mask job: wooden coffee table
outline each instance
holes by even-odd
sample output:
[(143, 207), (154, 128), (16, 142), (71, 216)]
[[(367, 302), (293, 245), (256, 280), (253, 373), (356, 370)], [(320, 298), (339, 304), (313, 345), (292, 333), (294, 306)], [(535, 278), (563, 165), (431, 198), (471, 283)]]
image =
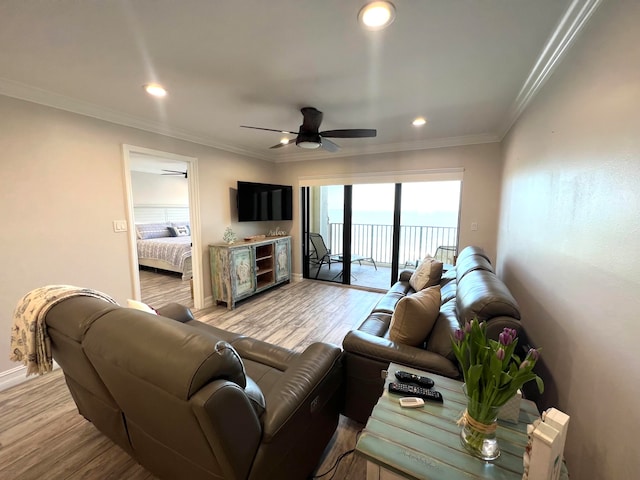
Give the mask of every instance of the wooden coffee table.
[[(446, 480), (478, 478), (483, 479), (521, 479), (523, 472), (522, 456), (527, 442), (526, 426), (540, 417), (535, 403), (522, 399), (518, 424), (500, 421), (497, 433), (501, 454), (494, 462), (485, 462), (469, 454), (462, 445), (459, 436), (460, 428), (456, 423), (466, 406), (461, 382), (455, 380), (392, 363), (389, 367), (384, 392), (374, 409), (357, 443), (356, 452), (367, 460), (367, 480), (425, 479)], [(387, 385), (395, 380), (394, 374), (398, 369), (432, 378), (435, 383), (434, 389), (443, 394), (444, 404), (425, 402), (424, 407), (413, 409), (400, 407), (397, 395), (388, 393)], [(565, 467), (560, 478), (568, 478)]]

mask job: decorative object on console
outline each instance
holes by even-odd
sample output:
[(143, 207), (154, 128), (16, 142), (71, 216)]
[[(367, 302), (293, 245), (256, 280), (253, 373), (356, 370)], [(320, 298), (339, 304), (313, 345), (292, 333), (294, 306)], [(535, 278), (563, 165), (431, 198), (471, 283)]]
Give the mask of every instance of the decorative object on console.
[(542, 380), (532, 370), (539, 356), (537, 349), (530, 349), (523, 362), (514, 353), (518, 342), (517, 333), (514, 329), (504, 328), (497, 341), (487, 339), (485, 322), (480, 323), (475, 317), (471, 322), (466, 322), (464, 329), (456, 329), (452, 342), (453, 349), (462, 371), (465, 383), (465, 392), (468, 400), (466, 409), (459, 421), (461, 425), (461, 439), (464, 446), (470, 453), (484, 460), (495, 460), (501, 454), (495, 433), (497, 426), (497, 419), (499, 408), (506, 404), (527, 381), (536, 380), (539, 391), (542, 393), (544, 386)]
[(237, 240), (237, 236), (233, 231), (229, 225), (225, 230), (224, 234), (223, 235), (223, 241), (228, 244), (232, 244)]
[(409, 282), (412, 288), (416, 291), (439, 284), (442, 276), (443, 264), (439, 261), (430, 256), (426, 256), (420, 263), (411, 276)]
[(281, 231), (279, 226), (278, 226), (274, 229), (269, 231), (268, 236), (285, 236), (289, 235), (284, 231), (282, 229)]

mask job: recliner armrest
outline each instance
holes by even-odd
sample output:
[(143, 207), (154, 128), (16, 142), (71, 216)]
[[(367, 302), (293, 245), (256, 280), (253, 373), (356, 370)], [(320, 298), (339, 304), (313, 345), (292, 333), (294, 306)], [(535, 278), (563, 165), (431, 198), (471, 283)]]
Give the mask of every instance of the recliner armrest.
[(156, 310), (159, 315), (184, 323), (194, 320), (193, 314), (189, 308), (181, 304), (177, 303), (170, 303)]
[(321, 408), (329, 398), (321, 398), (317, 406), (313, 405), (314, 399), (309, 398), (320, 384), (333, 373), (341, 358), (341, 351), (339, 347), (323, 343), (314, 343), (298, 356), (294, 363), (290, 366), (266, 396), (266, 403), (267, 407), (263, 417), (263, 441), (269, 443), (296, 413), (301, 408), (310, 404), (311, 413), (316, 408)]
[(419, 348), (397, 343), (388, 339), (357, 330), (353, 330), (346, 335), (343, 341), (343, 347), (346, 353), (358, 355), (387, 363), (393, 362), (457, 379), (459, 373), (457, 366), (440, 354)]

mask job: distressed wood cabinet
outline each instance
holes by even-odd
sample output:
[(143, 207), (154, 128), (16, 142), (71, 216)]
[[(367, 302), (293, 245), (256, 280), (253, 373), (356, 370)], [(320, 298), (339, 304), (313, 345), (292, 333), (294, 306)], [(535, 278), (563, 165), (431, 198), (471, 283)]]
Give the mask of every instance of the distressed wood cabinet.
[(216, 304), (226, 303), (228, 309), (233, 309), (238, 301), (279, 284), (290, 281), (291, 275), (291, 237), (270, 237), (257, 241), (244, 241), (231, 244), (213, 244), (209, 246), (213, 296)]

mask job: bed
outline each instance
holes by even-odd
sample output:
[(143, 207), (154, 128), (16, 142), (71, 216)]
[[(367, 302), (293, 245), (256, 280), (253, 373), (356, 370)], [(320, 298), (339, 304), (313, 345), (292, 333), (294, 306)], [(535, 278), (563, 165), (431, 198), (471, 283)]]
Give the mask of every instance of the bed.
[(168, 222), (136, 223), (137, 247), (138, 265), (180, 273), (184, 281), (192, 278), (192, 248), (189, 222), (166, 221)]

